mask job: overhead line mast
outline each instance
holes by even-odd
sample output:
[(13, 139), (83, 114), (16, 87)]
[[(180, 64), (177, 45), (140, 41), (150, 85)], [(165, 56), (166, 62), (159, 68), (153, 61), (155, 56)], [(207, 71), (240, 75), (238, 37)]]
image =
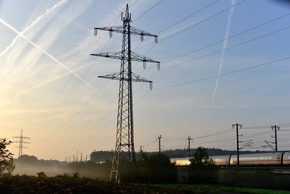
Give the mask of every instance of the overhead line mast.
[(104, 53), (92, 54), (90, 55), (110, 58), (117, 59), (121, 60), (120, 72), (110, 74), (102, 76), (97, 76), (100, 78), (104, 78), (108, 79), (119, 80), (118, 110), (117, 119), (117, 125), (116, 138), (115, 149), (110, 176), (110, 181), (119, 182), (120, 168), (119, 163), (120, 165), (121, 154), (126, 153), (129, 161), (135, 161), (134, 135), (133, 114), (133, 103), (132, 82), (147, 82), (150, 84), (150, 88), (152, 88), (152, 81), (146, 79), (132, 72), (132, 61), (143, 62), (143, 67), (146, 68), (146, 62), (150, 62), (157, 63), (158, 71), (160, 68), (160, 62), (138, 54), (131, 51), (131, 35), (140, 35), (143, 42), (144, 36), (148, 36), (155, 37), (156, 44), (158, 40), (158, 36), (130, 26), (131, 19), (131, 15), (129, 12), (128, 4), (127, 3), (125, 15), (121, 14), (121, 19), (123, 22), (123, 26), (114, 26), (110, 27), (94, 28), (94, 34), (97, 35), (97, 31), (100, 30), (109, 31), (109, 36), (112, 37), (113, 32), (121, 33), (123, 34), (122, 45), (122, 50), (117, 52), (110, 52)]
[(16, 136), (12, 138), (20, 139), (18, 140), (20, 141), (15, 141), (15, 143), (19, 143), (19, 146), (16, 148), (19, 148), (19, 151), (18, 158), (23, 155), (23, 148), (28, 148), (23, 145), (25, 144), (27, 144), (31, 143), (24, 140), (27, 139), (31, 139), (28, 137), (23, 136), (23, 131), (21, 128), (21, 132), (20, 136)]

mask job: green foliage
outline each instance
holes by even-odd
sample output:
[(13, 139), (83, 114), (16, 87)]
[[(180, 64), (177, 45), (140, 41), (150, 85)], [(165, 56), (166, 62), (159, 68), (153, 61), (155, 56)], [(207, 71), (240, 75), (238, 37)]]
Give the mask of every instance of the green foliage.
[(128, 162), (122, 165), (121, 168), (124, 171), (120, 171), (121, 175), (121, 182), (129, 182), (150, 183), (173, 183), (177, 182), (177, 170), (174, 164), (171, 163), (170, 158), (163, 154), (158, 154), (148, 155), (142, 152), (140, 158), (136, 163), (132, 163)]
[(19, 162), (23, 164), (26, 163), (33, 164), (37, 164), (39, 162), (37, 157), (33, 156), (25, 155), (26, 154), (22, 155), (16, 160)]
[(43, 172), (38, 172), (37, 175), (38, 178), (43, 178), (41, 179), (47, 178), (47, 175), (42, 171)]
[(13, 154), (9, 152), (8, 148), (6, 147), (12, 143), (11, 141), (7, 141), (6, 138), (2, 138), (1, 140), (0, 138), (0, 177), (6, 175), (11, 175), (11, 174), (14, 169)]
[(195, 153), (194, 154), (193, 158), (190, 159), (191, 165), (191, 166), (195, 167), (206, 168), (210, 166), (214, 166), (214, 161), (209, 157), (206, 149), (202, 147), (198, 147)]
[[(172, 191), (168, 193), (172, 193), (175, 191), (174, 193), (180, 193), (178, 192), (179, 190), (181, 194), (182, 193), (196, 193), (200, 194), (207, 193), (238, 193), (259, 194), (290, 194), (290, 191), (286, 191), (266, 189), (257, 189), (249, 188), (233, 187), (229, 187), (217, 185), (210, 185), (202, 184), (198, 185), (178, 184), (161, 184), (149, 185), (147, 184), (143, 186), (151, 187), (155, 187), (164, 189), (165, 191), (167, 190)], [(143, 185), (138, 185), (141, 186)]]
[(109, 178), (111, 167), (111, 162), (107, 161), (108, 162), (98, 164), (94, 162), (90, 161), (86, 161), (88, 162), (74, 162), (67, 164), (66, 169), (66, 171), (73, 174), (78, 173), (79, 176), (82, 177), (96, 178), (100, 180), (108, 180)]
[(276, 174), (271, 171), (272, 170), (254, 169), (256, 170), (250, 169), (251, 170), (246, 169), (242, 169), (236, 170), (238, 169), (225, 168), (227, 169), (223, 169), (219, 170), (219, 176), (218, 183), (221, 185), (231, 186), (238, 187), (259, 188), (270, 189), (277, 189), (286, 190), (290, 191), (290, 187), (289, 182), (290, 182), (290, 178), (289, 174)]
[(191, 164), (189, 167), (189, 177), (188, 181), (189, 183), (198, 184), (215, 184), (217, 181), (217, 168), (215, 165), (213, 160), (208, 156), (207, 151), (206, 149), (202, 147), (198, 147), (192, 159), (190, 159)]
[(197, 185), (175, 184), (156, 184), (152, 185), (148, 184), (114, 184), (91, 179), (83, 178), (74, 178), (71, 176), (65, 175), (61, 175), (54, 177), (40, 178), (33, 176), (21, 175), (23, 176), (15, 175), (17, 176), (4, 177), (0, 177), (0, 194), (9, 193), (27, 193), (31, 194), (48, 193), (100, 193), (104, 194), (115, 193), (123, 194), (134, 193), (173, 193), (177, 194), (192, 193), (240, 193), (263, 194), (289, 194), (289, 189), (286, 191), (281, 191), (266, 189), (256, 189), (240, 188), (228, 187), (213, 185)]

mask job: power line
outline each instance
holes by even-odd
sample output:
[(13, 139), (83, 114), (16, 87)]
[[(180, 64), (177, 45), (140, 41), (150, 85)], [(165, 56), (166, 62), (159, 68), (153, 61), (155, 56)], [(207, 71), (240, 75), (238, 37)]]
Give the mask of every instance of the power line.
[(155, 4), (149, 9), (135, 19), (134, 18), (134, 22), (135, 22), (146, 14), (158, 5), (162, 2), (164, 1), (162, 0), (161, 0)]
[[(289, 57), (278, 59), (273, 61), (267, 62), (260, 64), (249, 67), (236, 70), (220, 74), (219, 77), (237, 73), (248, 70), (264, 66), (276, 63), (283, 61), (288, 60), (290, 59), (290, 55)], [(178, 83), (180, 84), (175, 84), (167, 86), (154, 89), (153, 90), (153, 91), (157, 90), (161, 90), (169, 88), (181, 86), (190, 84), (198, 82), (207, 80), (212, 79), (217, 77), (217, 75), (213, 75), (215, 76), (210, 76), (194, 80), (186, 82)]]
[[(234, 38), (251, 31), (259, 28), (266, 25), (281, 19), (290, 15), (290, 13), (288, 13), (283, 15), (282, 15), (273, 19), (267, 21), (261, 24), (257, 25), (253, 27), (240, 32), (230, 36), (227, 38), (225, 38), (201, 47), (192, 51), (189, 52), (181, 55), (172, 59), (164, 61), (163, 60), (163, 64), (164, 64), (177, 59), (183, 57), (190, 55), (194, 53), (218, 44), (230, 39)], [(167, 68), (163, 68), (163, 70), (165, 69)], [(169, 66), (168, 68), (170, 68)]]
[(160, 42), (160, 43), (170, 38), (171, 38), (176, 35), (187, 30), (200, 24), (204, 22), (221, 14), (241, 4), (246, 0), (244, 0), (240, 1), (240, 2), (233, 5), (217, 13), (198, 22), (193, 24), (194, 25), (191, 25), (188, 27), (182, 30), (167, 37), (162, 39), (161, 37)]
[(173, 27), (174, 26), (175, 26), (180, 23), (191, 17), (204, 10), (208, 8), (218, 2), (220, 0), (217, 0), (215, 1), (196, 11), (195, 11), (189, 15), (183, 18), (177, 22), (173, 24), (158, 32), (157, 34), (159, 34)]
[[(143, 97), (138, 100), (139, 101), (150, 92), (147, 92)], [(288, 12), (287, 16), (289, 14)], [(281, 15), (281, 17), (282, 17), (282, 16)]]
[[(232, 38), (237, 37), (241, 35), (256, 29), (271, 23), (281, 19), (290, 15), (290, 13), (286, 13), (288, 14), (285, 14), (267, 21), (263, 23), (253, 27), (245, 30), (233, 35), (228, 37), (229, 38), (224, 39), (214, 42), (190, 52), (179, 56), (169, 60), (163, 61), (163, 65), (164, 64), (182, 57), (192, 54), (196, 52), (223, 42)], [(186, 63), (181, 63), (167, 67), (163, 68), (161, 71), (174, 67), (187, 63), (193, 61), (191, 60), (189, 61), (184, 62)], [(196, 60), (209, 56), (213, 54), (216, 54), (225, 50), (220, 50), (222, 51), (215, 52), (208, 55), (203, 56), (196, 59), (193, 60)], [(140, 98), (135, 102), (138, 102), (144, 98), (150, 92), (147, 92)], [(206, 80), (216, 78), (216, 76), (211, 77), (205, 78)], [(153, 45), (146, 54), (152, 49), (155, 45)], [(151, 76), (152, 79), (156, 74), (156, 73)], [(268, 35), (270, 35), (277, 32), (273, 32)], [(279, 32), (280, 30), (276, 31)], [(202, 80), (199, 81), (203, 81), (203, 78)], [(287, 26), (286, 29), (288, 28)], [(195, 80), (198, 81), (200, 80)], [(282, 30), (284, 30), (283, 28)], [(249, 42), (248, 40), (247, 42)]]
[[(200, 57), (196, 58), (180, 63), (167, 67), (164, 68), (160, 71), (162, 71), (178, 66), (194, 61), (200, 60), (200, 59), (208, 57), (212, 55), (217, 54), (221, 52), (235, 48), (251, 42), (261, 39), (274, 34), (290, 28), (290, 26), (287, 26), (271, 32), (257, 37), (243, 42), (237, 44), (220, 50), (207, 54), (204, 55)], [(199, 50), (198, 48), (196, 51)]]
[[(60, 101), (58, 105), (59, 106), (55, 105), (57, 101), (63, 93), (65, 89), (70, 81), (72, 76), (70, 76), (65, 84), (62, 88), (58, 95), (55, 99), (53, 103), (51, 105), (49, 109), (38, 124), (32, 131), (32, 134), (36, 129), (40, 128), (40, 124), (43, 122), (45, 122), (42, 127), (43, 128), (47, 126), (49, 122), (49, 120), (51, 120), (55, 117), (57, 112), (59, 112), (62, 107), (68, 102), (68, 100), (72, 95), (75, 91), (79, 85), (80, 82), (78, 82), (76, 86), (71, 88), (70, 95), (65, 95), (67, 96), (62, 102)], [(89, 48), (92, 44), (95, 38), (95, 36), (93, 36), (92, 40), (86, 48), (85, 51), (81, 57), (74, 71), (75, 71), (80, 64), (82, 60), (86, 54)], [(115, 22), (119, 17), (119, 15), (115, 17), (109, 25)], [(85, 77), (92, 66), (89, 66), (89, 67), (83, 76)], [(108, 43), (109, 38), (103, 47), (104, 48)], [(51, 115), (53, 115), (51, 119), (49, 119), (47, 118)], [(97, 58), (94, 59), (97, 60)]]

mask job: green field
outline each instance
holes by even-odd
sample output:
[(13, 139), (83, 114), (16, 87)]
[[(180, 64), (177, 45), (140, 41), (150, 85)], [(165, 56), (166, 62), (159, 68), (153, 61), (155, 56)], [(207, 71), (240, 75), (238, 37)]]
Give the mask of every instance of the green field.
[(150, 185), (150, 187), (158, 187), (168, 189), (183, 191), (190, 191), (194, 193), (221, 193), (225, 192), (234, 193), (239, 193), (258, 194), (290, 194), (290, 191), (275, 190), (269, 189), (260, 189), (246, 188), (230, 187), (214, 185), (196, 185), (176, 184), (162, 184), (160, 185)]
[(182, 194), (188, 193), (195, 194), (202, 194), (206, 193), (210, 194), (237, 193), (264, 194), (290, 194), (290, 191), (285, 191), (265, 189), (255, 189), (231, 187), (212, 185), (199, 185), (177, 184), (116, 184), (95, 180), (96, 179), (83, 178), (76, 175), (72, 176), (64, 175), (54, 177), (38, 176), (40, 177), (23, 175), (21, 176), (17, 175), (17, 176), (4, 177), (0, 178), (0, 193), (3, 194), (32, 193), (32, 194), (45, 193), (49, 194), (52, 193), (91, 193), (89, 194), (96, 193), (104, 194), (109, 193), (132, 194), (132, 193), (143, 194), (147, 193)]

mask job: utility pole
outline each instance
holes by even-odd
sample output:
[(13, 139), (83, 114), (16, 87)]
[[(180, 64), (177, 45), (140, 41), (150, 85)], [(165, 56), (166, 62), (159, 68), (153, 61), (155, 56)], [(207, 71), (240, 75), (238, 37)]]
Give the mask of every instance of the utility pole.
[(162, 139), (161, 135), (158, 136), (159, 146), (159, 154), (161, 154), (161, 137)]
[(242, 126), (242, 125), (237, 123), (236, 124), (232, 124), (233, 128), (236, 128), (236, 133), (237, 147), (237, 167), (239, 167), (239, 136), (238, 129), (243, 127)]
[(119, 177), (120, 171), (119, 167), (120, 159), (122, 153), (126, 153), (129, 161), (135, 162), (134, 134), (133, 115), (133, 103), (132, 82), (147, 82), (150, 84), (150, 88), (152, 88), (152, 81), (146, 79), (132, 72), (132, 61), (143, 62), (144, 69), (146, 65), (146, 62), (150, 62), (157, 63), (158, 71), (160, 68), (160, 62), (146, 57), (131, 51), (131, 35), (141, 35), (141, 40), (143, 42), (144, 36), (148, 36), (155, 37), (155, 43), (158, 39), (158, 36), (130, 26), (131, 20), (131, 15), (129, 12), (129, 8), (127, 3), (125, 14), (121, 13), (121, 19), (123, 23), (123, 26), (114, 26), (110, 27), (94, 28), (94, 34), (97, 35), (97, 31), (100, 30), (109, 31), (109, 36), (112, 37), (113, 32), (121, 33), (123, 35), (122, 44), (122, 50), (117, 52), (92, 54), (90, 54), (94, 56), (111, 58), (121, 60), (120, 72), (110, 74), (102, 76), (97, 77), (102, 78), (117, 80), (119, 81), (118, 111), (117, 118), (117, 122), (116, 139), (114, 156), (112, 162), (112, 166), (110, 176), (110, 181), (119, 182)]
[(23, 146), (25, 145), (22, 144), (30, 144), (30, 142), (23, 141), (26, 139), (31, 139), (28, 137), (24, 137), (23, 135), (23, 131), (21, 128), (21, 134), (22, 135), (18, 136), (12, 138), (16, 138), (20, 140), (15, 142), (15, 143), (19, 143), (19, 146), (16, 148), (19, 148), (19, 152), (18, 157), (22, 156), (23, 154), (23, 148), (28, 148)]
[(190, 157), (190, 142), (192, 142), (192, 139), (189, 135), (187, 139), (188, 141), (188, 157)]
[(271, 129), (275, 131), (275, 151), (277, 152), (278, 151), (277, 140), (277, 128), (279, 131), (280, 127), (275, 125), (270, 127), (273, 128)]

